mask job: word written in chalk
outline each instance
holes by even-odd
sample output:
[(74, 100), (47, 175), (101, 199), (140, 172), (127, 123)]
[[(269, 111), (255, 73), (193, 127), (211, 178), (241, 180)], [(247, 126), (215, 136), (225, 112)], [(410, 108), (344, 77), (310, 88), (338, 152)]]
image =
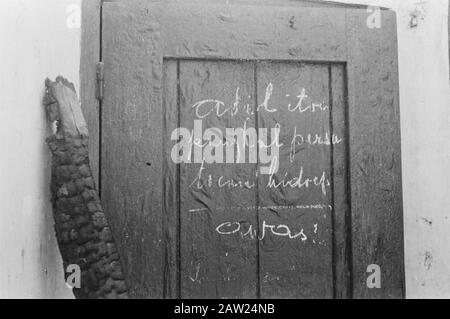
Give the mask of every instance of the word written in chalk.
[[(243, 237), (249, 237), (250, 239), (254, 239), (263, 240), (268, 232), (275, 236), (286, 237), (290, 239), (299, 239), (302, 241), (306, 241), (308, 238), (306, 234), (304, 233), (304, 229), (302, 228), (296, 231), (291, 230), (287, 225), (281, 224), (269, 224), (263, 219), (261, 227), (261, 231), (259, 235), (257, 235), (257, 230), (252, 227), (254, 226), (250, 224), (247, 229), (244, 229), (244, 223), (239, 222), (237, 221), (233, 222), (229, 221), (219, 224), (216, 228), (216, 232), (222, 235), (230, 235), (238, 233)], [(317, 224), (315, 224), (314, 233), (317, 233)]]

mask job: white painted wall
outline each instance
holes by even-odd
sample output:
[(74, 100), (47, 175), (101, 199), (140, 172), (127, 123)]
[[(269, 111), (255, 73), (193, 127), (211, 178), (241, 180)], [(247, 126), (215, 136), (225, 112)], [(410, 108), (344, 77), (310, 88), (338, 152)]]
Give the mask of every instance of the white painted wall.
[[(450, 298), (450, 102), (448, 32), (448, 0), (339, 0), (338, 2), (378, 5), (391, 8), (397, 12), (401, 129), (403, 190), (405, 242), (406, 298)], [(419, 19), (417, 27), (409, 28), (410, 13), (416, 10), (423, 13), (423, 19)]]
[(448, 38), (448, 2), (434, 0), (424, 2), (425, 15), (415, 30), (408, 27), (410, 9), (404, 4), (399, 5), (400, 10), (398, 15), (400, 87), (400, 98), (404, 211), (406, 266), (406, 280), (407, 298), (450, 298), (450, 144), (450, 107)]
[(44, 110), (41, 101), (46, 77), (54, 78), (61, 73), (73, 81), (78, 89), (79, 79), (80, 43), (80, 28), (67, 28), (66, 19), (69, 15), (66, 11), (68, 3), (80, 5), (81, 0), (0, 0), (0, 37), (1, 41), (0, 58), (0, 136), (1, 140), (0, 173), (0, 298), (72, 298), (72, 293), (64, 282), (62, 262), (55, 240), (49, 190), (49, 154), (44, 140), (48, 133)]
[[(49, 158), (44, 139), (48, 132), (41, 101), (45, 78), (63, 74), (74, 82), (78, 91), (79, 79), (80, 29), (67, 27), (66, 20), (69, 14), (66, 10), (68, 4), (80, 4), (81, 0), (0, 0), (0, 36), (2, 43), (0, 54), (1, 67), (0, 78), (0, 135), (2, 143), (0, 162), (0, 298), (22, 297), (29, 298), (71, 298), (72, 294), (64, 284), (61, 260), (55, 241), (49, 196)], [(424, 1), (408, 0), (341, 0), (338, 2), (371, 4), (392, 7), (397, 13), (399, 52), (400, 99), (401, 118), (406, 274), (406, 291), (409, 298), (450, 297), (450, 103), (447, 17), (449, 1), (443, 0)], [(424, 17), (414, 29), (409, 28), (410, 13), (416, 8), (415, 2), (422, 2)]]

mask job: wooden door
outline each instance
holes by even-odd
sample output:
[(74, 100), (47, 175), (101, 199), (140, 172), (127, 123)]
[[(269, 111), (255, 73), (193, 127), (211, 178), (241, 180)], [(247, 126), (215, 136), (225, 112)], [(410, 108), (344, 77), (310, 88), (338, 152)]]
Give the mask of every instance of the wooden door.
[[(104, 3), (102, 48), (105, 67), (105, 92), (102, 110), (101, 196), (125, 265), (128, 280), (134, 297), (161, 298), (397, 298), (404, 296), (403, 235), (396, 34), (395, 14), (381, 9), (381, 28), (368, 28), (366, 9), (340, 6), (319, 6), (293, 1), (211, 1), (189, 2), (131, 1)], [(367, 281), (373, 263), (381, 269), (381, 286), (369, 288)]]

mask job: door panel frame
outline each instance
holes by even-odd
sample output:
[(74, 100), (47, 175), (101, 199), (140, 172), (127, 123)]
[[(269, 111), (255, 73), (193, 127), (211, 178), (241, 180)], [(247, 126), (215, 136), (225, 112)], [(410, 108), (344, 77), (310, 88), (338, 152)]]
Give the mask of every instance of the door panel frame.
[[(366, 23), (368, 15), (366, 6), (329, 3), (278, 1), (256, 1), (248, 0), (239, 2), (248, 5), (303, 6), (305, 11), (322, 13), (315, 16), (324, 18), (322, 23), (332, 25), (335, 33), (324, 41), (313, 41), (307, 51), (293, 45), (280, 42), (279, 49), (267, 53), (259, 48), (270, 39), (270, 35), (257, 44), (249, 45), (236, 57), (247, 60), (263, 59), (276, 60), (290, 60), (323, 63), (345, 63), (348, 135), (350, 143), (348, 151), (350, 210), (346, 216), (346, 225), (351, 243), (349, 254), (351, 274), (343, 273), (349, 287), (335, 296), (347, 298), (401, 298), (405, 297), (404, 273), (400, 141), (398, 87), (397, 49), (395, 13), (381, 8), (381, 28), (369, 29)], [(101, 22), (102, 6), (115, 8), (138, 5), (139, 1), (125, 1), (105, 2), (97, 0), (83, 2), (82, 62), (80, 70), (80, 96), (91, 133), (90, 157), (94, 173), (104, 169), (101, 158), (102, 123), (101, 105), (92, 92), (95, 82), (93, 78), (94, 63), (98, 62), (97, 53), (102, 60), (101, 52), (105, 47), (101, 33), (105, 31), (105, 21)], [(222, 47), (214, 46), (213, 36), (209, 46), (201, 50), (192, 46), (176, 46), (173, 41), (166, 41), (164, 32), (155, 36), (162, 38), (164, 44), (160, 51), (167, 50), (165, 54), (154, 55), (154, 65), (162, 69), (162, 58), (182, 58), (184, 50), (188, 50), (199, 58), (212, 58), (227, 59), (232, 56)], [(382, 285), (380, 289), (368, 289), (366, 285), (367, 267), (371, 264), (381, 265)], [(136, 295), (144, 295), (152, 297), (177, 297), (177, 293), (168, 293), (163, 283), (146, 276), (153, 286), (161, 283), (161, 289), (150, 288), (146, 291), (135, 291)], [(223, 1), (203, 0), (190, 3), (214, 6)], [(174, 15), (181, 4), (176, 1), (166, 1), (168, 6), (174, 6)], [(148, 72), (149, 78), (160, 79), (161, 72)], [(153, 21), (142, 21), (144, 25), (150, 28), (154, 27)], [(106, 74), (105, 93), (108, 94), (109, 83)], [(180, 23), (180, 34), (189, 37)], [(225, 14), (222, 21), (233, 20)], [(134, 61), (133, 65), (138, 69), (140, 61)], [(380, 84), (371, 89), (370, 83)], [(149, 0), (145, 3), (162, 3)], [(271, 29), (270, 25), (266, 25), (267, 31)], [(301, 19), (300, 24), (308, 20)], [(108, 74), (108, 64), (105, 69)]]

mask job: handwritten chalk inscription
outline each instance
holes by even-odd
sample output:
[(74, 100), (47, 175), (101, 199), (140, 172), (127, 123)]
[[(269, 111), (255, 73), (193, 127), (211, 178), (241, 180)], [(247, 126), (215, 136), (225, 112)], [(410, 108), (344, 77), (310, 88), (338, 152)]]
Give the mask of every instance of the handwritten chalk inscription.
[[(270, 82), (266, 85), (262, 103), (255, 105), (250, 96), (243, 96), (239, 87), (234, 90), (233, 101), (229, 106), (223, 101), (214, 97), (199, 100), (190, 105), (194, 116), (192, 130), (182, 126), (172, 131), (171, 138), (174, 143), (171, 150), (171, 158), (175, 164), (200, 164), (188, 186), (193, 193), (203, 192), (207, 194), (210, 190), (216, 192), (243, 192), (252, 190), (259, 192), (263, 188), (276, 193), (296, 192), (298, 198), (305, 198), (305, 192), (314, 192), (314, 198), (322, 198), (323, 202), (264, 206), (243, 207), (237, 203), (232, 203), (227, 207), (192, 207), (188, 213), (201, 213), (205, 212), (217, 214), (239, 210), (251, 212), (256, 210), (275, 211), (279, 214), (295, 211), (311, 213), (322, 211), (324, 219), (332, 208), (328, 203), (331, 184), (328, 167), (320, 167), (329, 165), (303, 155), (299, 156), (306, 149), (317, 149), (330, 153), (330, 147), (337, 147), (344, 142), (344, 138), (324, 128), (311, 126), (305, 128), (300, 125), (291, 125), (286, 128), (276, 120), (271, 121), (272, 127), (265, 127), (260, 122), (257, 128), (252, 119), (265, 113), (272, 119), (277, 119), (278, 112), (293, 118), (305, 116), (329, 118), (330, 106), (325, 101), (315, 101), (309, 97), (306, 88), (300, 87), (295, 94), (283, 94), (294, 99), (284, 105), (278, 105), (272, 100), (276, 87)], [(215, 225), (215, 232), (222, 236), (239, 236), (243, 239), (262, 240), (268, 236), (272, 236), (305, 242), (314, 237), (314, 243), (324, 243), (317, 238), (320, 223), (314, 223), (312, 229), (307, 225), (269, 222), (263, 219), (257, 225), (239, 220), (227, 220)], [(238, 174), (234, 176), (222, 175), (208, 168), (216, 164), (254, 164), (259, 168), (249, 175)], [(242, 125), (231, 127), (209, 127), (203, 123), (209, 119), (214, 119), (213, 124), (222, 118), (225, 123), (233, 119)]]

